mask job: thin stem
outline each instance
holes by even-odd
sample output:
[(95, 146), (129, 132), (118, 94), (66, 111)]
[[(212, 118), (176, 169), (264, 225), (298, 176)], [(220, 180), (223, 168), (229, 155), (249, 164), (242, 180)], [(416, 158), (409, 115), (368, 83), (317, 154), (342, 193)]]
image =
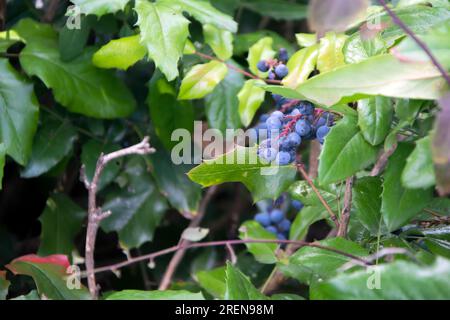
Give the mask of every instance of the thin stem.
[(315, 186), (313, 182), (308, 175), (304, 168), (302, 164), (297, 164), (297, 169), (308, 183), (313, 190), (316, 194), (321, 202), (328, 212), (330, 216), (336, 227), (337, 228), (339, 228), (339, 224), (337, 220), (337, 217), (332, 210), (328, 204)]
[(263, 79), (251, 73), (237, 67), (231, 64), (227, 63), (223, 60), (200, 52), (195, 52), (194, 54), (205, 59), (216, 61), (218, 61), (224, 63), (228, 68), (240, 73), (248, 77), (256, 80), (260, 80), (264, 81), (268, 83), (277, 84), (281, 84), (281, 80), (277, 80)]
[[(173, 277), (186, 252), (186, 249), (183, 248), (187, 246), (192, 243), (185, 239), (181, 238), (178, 245), (180, 249), (176, 251), (169, 264), (164, 274), (159, 287), (159, 290), (165, 290), (169, 287)], [(217, 186), (212, 186), (214, 187), (209, 188), (204, 197), (199, 207), (198, 213), (188, 226), (190, 228), (195, 228), (199, 226), (206, 212), (207, 206), (217, 190)]]
[(97, 207), (96, 197), (99, 180), (103, 170), (109, 162), (121, 157), (134, 154), (143, 155), (155, 152), (155, 149), (151, 148), (149, 144), (149, 138), (145, 137), (141, 142), (133, 146), (110, 153), (105, 155), (101, 154), (98, 160), (93, 178), (90, 182), (85, 174), (85, 170), (82, 166), (81, 173), (81, 177), (88, 191), (88, 223), (86, 236), (85, 255), (85, 262), (88, 279), (88, 285), (91, 296), (93, 299), (97, 299), (98, 294), (98, 290), (96, 282), (94, 269), (95, 265), (94, 258), (94, 254), (96, 238), (100, 222), (112, 213), (109, 211), (103, 212), (101, 208)]
[(266, 294), (268, 288), (271, 284), (274, 278), (277, 274), (278, 270), (277, 266), (275, 266), (267, 279), (264, 283), (262, 288), (261, 289), (261, 293)]
[[(266, 243), (289, 244), (293, 244), (301, 246), (307, 246), (325, 250), (339, 254), (346, 257), (360, 262), (365, 265), (371, 265), (365, 259), (348, 253), (335, 248), (322, 245), (314, 242), (310, 243), (302, 241), (271, 239), (244, 239), (242, 240), (230, 240), (214, 241), (198, 243), (192, 243), (185, 245), (176, 245), (156, 252), (138, 257), (134, 257), (119, 263), (94, 269), (93, 272), (98, 273), (108, 271), (114, 271), (129, 265), (142, 261), (154, 261), (154, 259), (177, 251), (183, 249), (187, 250), (187, 249), (211, 247), (234, 245), (239, 245), (253, 243)], [(81, 275), (85, 277), (87, 272)]]
[(446, 81), (450, 87), (450, 77), (446, 70), (440, 63), (425, 43), (418, 37), (416, 35), (395, 13), (391, 10), (384, 0), (379, 0), (379, 2), (383, 7), (392, 19), (392, 21), (402, 29), (403, 29), (405, 33), (411, 37), (417, 44), (427, 55)]
[(347, 236), (348, 226), (350, 219), (350, 215), (352, 204), (352, 189), (354, 181), (354, 177), (350, 177), (346, 179), (346, 187), (344, 197), (344, 204), (340, 219), (340, 221), (337, 236), (346, 238), (345, 237)]

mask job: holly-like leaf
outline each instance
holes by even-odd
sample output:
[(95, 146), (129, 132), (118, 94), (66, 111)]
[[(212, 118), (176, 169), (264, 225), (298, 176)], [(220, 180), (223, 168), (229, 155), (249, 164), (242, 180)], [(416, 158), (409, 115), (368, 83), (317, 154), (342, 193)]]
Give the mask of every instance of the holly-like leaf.
[(165, 4), (171, 6), (178, 5), (182, 10), (186, 11), (196, 19), (204, 25), (207, 24), (212, 24), (217, 28), (221, 30), (227, 30), (233, 33), (237, 32), (237, 23), (233, 20), (231, 16), (225, 14), (218, 10), (207, 1), (199, 0), (162, 0), (168, 4)]
[(30, 178), (39, 176), (47, 172), (57, 165), (61, 161), (73, 150), (73, 144), (77, 137), (77, 133), (68, 120), (61, 121), (47, 117), (43, 122), (39, 130), (37, 131), (33, 145), (31, 157), (27, 165), (21, 173), (21, 176), (25, 178)]
[(160, 74), (155, 74), (152, 79), (149, 85), (149, 95), (147, 101), (153, 125), (154, 125), (156, 133), (168, 151), (177, 143), (172, 140), (172, 135), (176, 129), (185, 129), (192, 133), (194, 125), (194, 107), (190, 101), (181, 101), (177, 100), (175, 88)]
[(49, 299), (54, 300), (83, 300), (91, 298), (86, 288), (82, 286), (78, 289), (76, 288), (69, 288), (68, 284), (71, 283), (69, 278), (71, 275), (66, 273), (67, 269), (70, 265), (70, 264), (66, 256), (62, 255), (54, 255), (46, 257), (39, 257), (35, 255), (28, 255), (16, 259), (6, 266), (9, 270), (15, 274), (26, 275), (31, 276), (36, 284), (39, 295), (43, 295)]
[(218, 61), (211, 61), (207, 63), (194, 66), (186, 75), (182, 81), (178, 98), (181, 100), (199, 99), (204, 97), (213, 91), (218, 84), (224, 79), (227, 74), (228, 70), (227, 66), (223, 63)]
[(220, 267), (211, 270), (207, 270), (199, 271), (195, 276), (201, 287), (205, 289), (209, 293), (215, 297), (220, 299), (224, 299), (226, 288), (225, 278), (226, 276), (226, 271), (225, 267)]
[(4, 151), (20, 164), (25, 165), (31, 154), (33, 139), (38, 123), (38, 119), (39, 109), (37, 100), (33, 92), (33, 86), (12, 67), (6, 59), (0, 59), (0, 111), (1, 115), (0, 120), (0, 143), (2, 143)]
[(384, 221), (389, 231), (393, 231), (402, 226), (421, 211), (431, 200), (432, 196), (432, 189), (407, 189), (402, 186), (401, 180), (402, 172), (405, 166), (407, 158), (411, 154), (413, 147), (408, 144), (400, 143), (395, 152), (390, 158), (384, 174), (383, 190), (382, 197), (382, 212)]
[(279, 20), (299, 20), (303, 19), (307, 17), (307, 7), (306, 5), (294, 3), (289, 1), (281, 0), (273, 0), (269, 1), (261, 0), (246, 0), (241, 2), (243, 7), (256, 12), (264, 16), (270, 17)]
[(124, 291), (115, 292), (106, 297), (106, 300), (205, 300), (201, 292), (195, 293), (183, 290), (146, 291), (134, 290), (122, 290)]
[(367, 270), (362, 270), (347, 274), (347, 272), (327, 281), (322, 283), (318, 283), (311, 294), (311, 299), (380, 300), (431, 300), (439, 299), (446, 300), (450, 299), (450, 261), (443, 258), (437, 258), (435, 262), (429, 266), (423, 266), (415, 263), (399, 260), (392, 263), (376, 266)]
[(267, 72), (262, 72), (258, 70), (257, 65), (259, 61), (264, 60), (271, 59), (275, 57), (276, 52), (272, 49), (273, 41), (272, 37), (264, 37), (250, 47), (247, 59), (248, 64), (250, 69), (252, 73), (257, 75), (260, 77), (265, 77), (267, 74)]
[(177, 8), (172, 5), (168, 5), (165, 1), (151, 2), (144, 0), (137, 0), (135, 8), (138, 16), (137, 24), (140, 29), (141, 42), (147, 49), (149, 57), (154, 61), (156, 65), (164, 74), (169, 81), (175, 79), (178, 75), (177, 64), (182, 55), (189, 32), (188, 27), (189, 22)]
[(223, 60), (227, 60), (232, 57), (233, 51), (233, 36), (231, 32), (226, 30), (221, 30), (210, 24), (203, 25), (203, 30), (205, 41), (212, 49), (218, 58)]
[(316, 31), (319, 35), (323, 35), (328, 31), (334, 31), (339, 32), (344, 31), (357, 20), (366, 15), (366, 10), (371, 2), (367, 0), (356, 0), (349, 2), (345, 0), (312, 0), (310, 4), (308, 18), (308, 22), (311, 30)]
[(97, 51), (93, 56), (93, 64), (100, 68), (116, 68), (126, 70), (137, 62), (143, 59), (147, 53), (146, 47), (141, 44), (139, 35), (135, 35), (114, 40), (112, 40)]
[(63, 194), (53, 194), (47, 201), (46, 207), (40, 219), (42, 227), (41, 236), (41, 240), (38, 252), (39, 256), (45, 256), (53, 254), (62, 254), (70, 257), (74, 248), (74, 238), (80, 230), (84, 219), (87, 213)]
[(244, 83), (244, 77), (240, 73), (233, 70), (230, 70), (224, 80), (217, 85), (212, 93), (205, 98), (206, 113), (209, 125), (225, 134), (227, 129), (236, 129), (242, 126), (239, 115), (239, 104), (238, 95)]
[(255, 201), (267, 198), (275, 199), (290, 185), (295, 178), (296, 174), (296, 169), (293, 165), (281, 166), (273, 166), (266, 164), (260, 162), (256, 153), (256, 148), (246, 148), (237, 146), (237, 148), (212, 160), (206, 160), (200, 165), (190, 171), (188, 175), (191, 180), (200, 184), (205, 187), (219, 184), (227, 182), (242, 182), (251, 192)]
[(6, 272), (4, 271), (0, 271), (0, 300), (5, 300), (8, 293), (9, 285), (10, 285), (10, 281), (6, 280)]
[(264, 101), (265, 95), (265, 91), (261, 88), (254, 85), (257, 83), (264, 84), (263, 80), (257, 80), (251, 79), (246, 81), (240, 92), (238, 93), (239, 105), (239, 113), (242, 124), (246, 127), (250, 125), (256, 112)]
[(364, 139), (362, 134), (358, 127), (356, 118), (352, 116), (346, 116), (334, 127), (331, 130), (328, 136), (326, 137), (324, 146), (320, 156), (319, 167), (319, 178), (320, 184), (325, 185), (342, 180), (351, 176), (371, 164), (376, 160), (377, 152), (377, 148), (373, 147)]
[[(187, 216), (195, 216), (197, 213), (199, 203), (201, 196), (201, 190), (200, 186), (189, 179), (186, 174), (191, 167), (190, 166), (172, 162), (171, 155), (164, 150), (161, 145), (157, 143), (154, 138), (152, 144), (158, 151), (150, 156), (151, 163), (155, 169), (153, 175), (160, 191), (165, 195), (171, 206)], [(189, 145), (191, 143), (189, 134)]]
[(224, 297), (225, 300), (266, 300), (267, 298), (257, 290), (254, 286), (250, 281), (246, 275), (236, 268), (232, 266), (231, 262), (227, 262), (226, 273), (226, 289)]
[(436, 182), (435, 174), (433, 164), (431, 144), (432, 136), (428, 136), (421, 139), (416, 142), (416, 147), (407, 159), (406, 165), (402, 174), (402, 182), (405, 187), (411, 189), (425, 189), (434, 186)]
[[(300, 249), (290, 257), (287, 265), (280, 264), (280, 269), (286, 276), (297, 278), (300, 282), (309, 284), (310, 283), (317, 279), (326, 279), (338, 274), (338, 269), (347, 262), (351, 260), (350, 258), (341, 254), (332, 251), (314, 247), (305, 246)], [(348, 254), (351, 254), (360, 257), (368, 256), (368, 252), (358, 244), (338, 237), (320, 241), (319, 243), (324, 246), (337, 249)]]
[(317, 69), (322, 73), (323, 73), (336, 69), (336, 68), (345, 64), (343, 51), (343, 47), (348, 36), (341, 34), (337, 34), (334, 32), (330, 32), (325, 35), (325, 37), (321, 37), (318, 51), (317, 64)]
[(124, 9), (126, 5), (130, 0), (72, 0), (70, 1), (79, 7), (81, 13), (87, 14), (94, 14), (100, 16), (110, 13), (114, 13)]
[(303, 83), (307, 80), (310, 75), (315, 68), (317, 62), (318, 54), (318, 45), (313, 45), (302, 49), (296, 52), (289, 60), (287, 64), (287, 67), (289, 71), (288, 75), (283, 79), (282, 84), (287, 87), (291, 88), (296, 89)]
[[(275, 252), (278, 246), (276, 243), (248, 243), (246, 245), (249, 252), (253, 254), (256, 260), (261, 263), (268, 264), (272, 264), (278, 262)], [(239, 237), (243, 240), (248, 239), (263, 239), (274, 240), (277, 238), (274, 234), (267, 231), (256, 221), (247, 221), (239, 229), (240, 233)]]
[(366, 141), (375, 146), (383, 142), (390, 130), (393, 114), (393, 108), (391, 99), (379, 96), (358, 101), (358, 124)]
[[(116, 151), (120, 149), (120, 146), (114, 144), (108, 143), (102, 143), (98, 141), (94, 140), (90, 140), (82, 146), (81, 161), (85, 168), (85, 173), (88, 181), (92, 181), (95, 171), (98, 159), (101, 153), (107, 154)], [(101, 190), (107, 185), (115, 179), (120, 170), (123, 159), (120, 158), (107, 164), (103, 170), (98, 183), (97, 189)]]
[(374, 235), (384, 231), (385, 227), (382, 221), (381, 208), (382, 181), (377, 177), (365, 177), (357, 180), (356, 181), (353, 188), (353, 202), (355, 207), (357, 219)]
[(135, 103), (134, 97), (124, 84), (109, 71), (95, 68), (91, 63), (93, 48), (88, 49), (80, 56), (69, 63), (61, 61), (58, 45), (56, 32), (48, 25), (38, 23), (28, 19), (24, 19), (19, 22), (15, 29), (26, 41), (26, 46), (20, 55), (20, 61), (23, 68), (28, 75), (34, 75), (40, 78), (46, 86), (52, 89), (56, 100), (70, 111), (92, 117), (109, 119), (127, 116), (134, 111)]
[(103, 210), (109, 210), (113, 213), (101, 223), (102, 228), (108, 232), (114, 231), (118, 232), (121, 246), (128, 249), (137, 248), (144, 243), (153, 240), (155, 230), (161, 220), (163, 215), (167, 208), (166, 201), (158, 191), (150, 175), (147, 171), (143, 159), (137, 157), (128, 161), (124, 170), (123, 177), (127, 182), (125, 188), (116, 189), (110, 192), (106, 196), (106, 200), (103, 206)]

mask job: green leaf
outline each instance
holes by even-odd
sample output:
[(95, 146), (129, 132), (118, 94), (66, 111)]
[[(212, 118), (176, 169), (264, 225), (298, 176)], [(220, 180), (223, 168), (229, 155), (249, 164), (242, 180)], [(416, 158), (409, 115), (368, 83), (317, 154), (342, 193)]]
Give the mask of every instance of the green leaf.
[(264, 73), (258, 70), (257, 65), (259, 61), (264, 60), (271, 59), (275, 57), (276, 52), (272, 49), (273, 41), (272, 37), (264, 37), (250, 47), (247, 59), (248, 64), (250, 69), (252, 73), (261, 77), (265, 77), (267, 74), (267, 72)]
[(421, 139), (416, 142), (416, 147), (407, 159), (406, 165), (402, 174), (402, 183), (406, 188), (413, 189), (425, 189), (434, 186), (436, 182), (434, 169), (431, 148), (431, 135)]
[(122, 290), (124, 291), (115, 292), (110, 295), (106, 297), (106, 300), (204, 300), (204, 296), (200, 293), (193, 293), (188, 291), (182, 290), (147, 291), (134, 290)]
[(318, 45), (314, 45), (302, 49), (298, 51), (291, 57), (286, 65), (289, 71), (288, 75), (282, 80), (282, 84), (290, 88), (297, 89), (300, 85), (306, 81), (314, 69), (317, 61), (318, 53)]
[(110, 71), (98, 69), (91, 64), (93, 47), (86, 51), (80, 56), (69, 63), (61, 61), (57, 41), (57, 34), (49, 25), (41, 24), (25, 18), (19, 22), (15, 29), (26, 41), (26, 46), (20, 55), (20, 61), (23, 68), (28, 75), (34, 75), (40, 78), (46, 86), (52, 89), (56, 100), (70, 111), (92, 117), (109, 119), (127, 116), (133, 112), (135, 105), (135, 100), (128, 88)]
[(398, 145), (395, 152), (390, 158), (384, 174), (383, 190), (382, 197), (382, 212), (384, 221), (389, 231), (393, 231), (402, 226), (421, 211), (431, 200), (432, 196), (432, 189), (406, 189), (402, 186), (401, 179), (402, 172), (405, 166), (408, 157), (413, 149), (411, 145), (402, 143)]
[(274, 49), (278, 50), (282, 48), (286, 49), (290, 55), (295, 52), (294, 48), (292, 44), (277, 33), (269, 30), (258, 30), (258, 31), (241, 34), (237, 34), (235, 37), (234, 48), (234, 54), (240, 56), (247, 52), (251, 46), (261, 39), (265, 37), (269, 37), (273, 39), (273, 45)]
[(210, 126), (221, 131), (221, 132), (225, 134), (227, 129), (236, 129), (242, 126), (239, 115), (239, 104), (238, 95), (244, 83), (244, 77), (239, 73), (233, 70), (230, 70), (224, 80), (218, 84), (214, 91), (205, 98), (206, 115)]
[(317, 62), (317, 69), (322, 73), (323, 73), (336, 69), (336, 68), (345, 64), (343, 51), (343, 47), (348, 36), (332, 32), (330, 32), (325, 35), (327, 36), (321, 38), (318, 51)]
[(80, 28), (70, 29), (65, 25), (59, 33), (59, 50), (62, 61), (67, 62), (72, 60), (82, 54), (83, 51), (86, 46), (89, 36), (91, 28), (90, 24), (90, 20), (83, 16), (80, 16)]
[(158, 136), (166, 148), (169, 150), (178, 143), (172, 141), (172, 135), (175, 130), (180, 129), (185, 129), (192, 133), (194, 126), (194, 107), (190, 101), (179, 101), (177, 100), (175, 88), (160, 74), (155, 74), (149, 84), (149, 95), (147, 101), (153, 125)]
[(358, 101), (358, 124), (366, 141), (375, 146), (382, 143), (388, 134), (390, 129), (393, 116), (393, 109), (391, 99), (380, 96)]
[(0, 111), (1, 115), (0, 120), (0, 143), (3, 143), (3, 147), (7, 154), (11, 156), (15, 161), (22, 165), (26, 164), (31, 154), (33, 138), (37, 128), (39, 109), (37, 100), (33, 92), (33, 86), (12, 67), (6, 59), (0, 59)]
[(320, 206), (309, 206), (304, 208), (299, 212), (297, 214), (292, 224), (291, 228), (289, 232), (289, 239), (297, 241), (302, 240), (306, 237), (309, 227), (314, 223), (320, 220), (327, 218), (329, 214), (324, 208), (323, 206), (319, 207)]
[(370, 57), (378, 55), (387, 53), (388, 49), (386, 42), (380, 34), (376, 34), (375, 36), (369, 37), (364, 36), (357, 32), (350, 36), (347, 40), (343, 48), (344, 57), (347, 64), (352, 64), (360, 62)]
[(298, 45), (303, 48), (312, 46), (316, 44), (317, 42), (317, 35), (312, 33), (297, 33), (296, 35), (295, 33), (296, 40)]
[[(323, 209), (323, 205), (316, 193), (311, 187), (308, 182), (304, 180), (296, 181), (289, 187), (289, 192), (293, 198), (298, 200), (302, 202), (305, 206), (322, 207)], [(333, 185), (328, 185), (326, 186), (316, 186), (317, 191), (320, 193), (323, 198), (329, 205), (331, 209), (337, 208), (337, 200), (340, 191), (342, 194), (342, 190)], [(313, 181), (314, 185), (318, 184)]]
[(6, 300), (6, 297), (8, 293), (8, 289), (10, 285), (10, 281), (6, 280), (6, 272), (4, 271), (0, 271), (0, 300)]
[(210, 270), (199, 271), (195, 276), (201, 287), (205, 289), (209, 293), (215, 297), (219, 299), (224, 299), (226, 289), (226, 285), (225, 281), (226, 271), (225, 267), (221, 267)]
[[(165, 195), (171, 206), (178, 210), (179, 212), (184, 213), (188, 216), (191, 215), (195, 216), (197, 213), (199, 203), (201, 196), (201, 189), (199, 185), (194, 183), (187, 177), (186, 172), (192, 167), (189, 166), (173, 162), (171, 156), (156, 143), (155, 139), (153, 139), (152, 144), (158, 151), (150, 156), (151, 163), (155, 169), (153, 175), (160, 191)], [(189, 135), (189, 146), (191, 142)]]
[(143, 0), (137, 0), (135, 8), (138, 16), (137, 24), (140, 29), (141, 42), (147, 49), (149, 57), (154, 61), (156, 65), (164, 74), (169, 81), (175, 79), (178, 75), (177, 64), (182, 55), (189, 32), (188, 27), (189, 21), (173, 5), (169, 5), (164, 1), (159, 1), (155, 3)]
[[(447, 20), (446, 22), (430, 30), (425, 34), (419, 37), (427, 46), (440, 63), (442, 63), (446, 69), (450, 69), (450, 42), (449, 38), (450, 30), (450, 21)], [(417, 44), (414, 40), (407, 38), (395, 48), (394, 55), (403, 61), (426, 62), (430, 62), (429, 58), (423, 50)]]
[(307, 5), (293, 3), (289, 1), (281, 0), (273, 0), (269, 1), (261, 0), (245, 0), (241, 3), (243, 7), (256, 12), (264, 16), (270, 17), (279, 20), (299, 20), (303, 19), (307, 17)]
[(184, 11), (186, 11), (196, 19), (204, 25), (207, 24), (212, 24), (217, 28), (221, 30), (227, 30), (233, 33), (237, 32), (237, 23), (230, 16), (223, 13), (218, 10), (211, 5), (209, 1), (197, 0), (165, 0), (169, 6), (179, 5)]
[(257, 80), (251, 79), (246, 81), (240, 92), (238, 93), (239, 105), (239, 113), (242, 124), (246, 127), (250, 125), (256, 112), (264, 101), (265, 96), (265, 92), (262, 88), (255, 86), (255, 83), (265, 84), (262, 80)]
[(377, 235), (379, 231), (384, 231), (385, 227), (382, 223), (381, 206), (382, 181), (377, 177), (365, 177), (356, 180), (353, 189), (353, 202), (355, 209), (356, 216), (366, 229), (367, 228), (373, 235)]
[[(437, 70), (432, 65), (423, 63), (408, 63), (408, 68), (391, 55), (380, 55), (363, 61), (356, 64), (346, 65), (330, 72), (316, 76), (303, 83), (298, 89), (297, 92), (308, 100), (321, 105), (330, 106), (340, 103), (345, 103), (355, 101), (373, 95), (382, 95), (390, 97), (421, 99), (428, 99), (433, 100), (441, 96), (441, 91), (444, 89), (445, 85)], [(383, 70), (386, 72), (379, 72)]]
[(339, 181), (351, 176), (371, 164), (376, 160), (377, 153), (377, 149), (365, 141), (361, 132), (358, 127), (356, 118), (351, 116), (346, 116), (333, 127), (325, 140), (324, 146), (320, 156), (319, 167), (319, 178), (320, 184), (324, 185)]
[[(333, 279), (323, 283), (319, 283), (312, 294), (311, 298), (328, 299), (363, 300), (420, 300), (441, 299), (446, 300), (450, 299), (450, 261), (443, 258), (437, 258), (434, 264), (429, 266), (423, 266), (400, 260), (391, 263), (373, 267), (369, 271), (363, 270), (348, 274), (342, 274)], [(377, 284), (376, 277), (379, 276), (380, 289), (374, 286)]]
[(86, 216), (86, 212), (77, 205), (69, 198), (63, 194), (53, 194), (47, 201), (46, 207), (40, 219), (42, 227), (41, 234), (41, 240), (38, 252), (39, 256), (45, 256), (53, 254), (63, 254), (70, 257), (75, 247), (74, 240), (75, 236), (79, 233), (84, 219)]
[[(276, 243), (247, 243), (246, 246), (249, 252), (253, 254), (256, 260), (261, 263), (268, 264), (272, 264), (277, 262), (278, 260), (275, 252), (278, 246)], [(256, 221), (252, 220), (253, 221), (246, 221), (239, 229), (240, 233), (239, 237), (243, 240), (248, 239), (261, 239), (276, 240), (276, 236), (274, 234), (267, 231)]]
[(437, 188), (438, 192), (442, 195), (446, 195), (450, 194), (450, 135), (448, 130), (450, 122), (450, 93), (448, 93), (438, 101), (440, 110), (436, 116), (436, 119), (432, 144), (432, 152)]
[(8, 48), (14, 44), (23, 40), (14, 30), (8, 30), (0, 32), (0, 52), (5, 52), (9, 49)]
[(250, 281), (247, 276), (243, 274), (240, 270), (232, 266), (231, 262), (227, 262), (226, 273), (226, 289), (224, 299), (227, 300), (266, 300), (267, 298), (256, 289)]
[(124, 9), (126, 5), (130, 0), (71, 0), (71, 2), (78, 6), (81, 12), (85, 14), (94, 14), (100, 16), (110, 13), (114, 13)]
[[(305, 246), (298, 250), (290, 257), (287, 265), (279, 264), (281, 273), (282, 272), (287, 276), (295, 278), (301, 282), (308, 284), (319, 279), (327, 279), (332, 277), (339, 273), (339, 268), (346, 263), (350, 261), (350, 258), (332, 251), (326, 250), (319, 248)], [(317, 242), (321, 245), (328, 247), (334, 248), (346, 253), (361, 257), (367, 256), (368, 252), (358, 244), (338, 237)]]
[[(88, 181), (92, 181), (97, 163), (99, 157), (101, 153), (107, 154), (120, 149), (120, 146), (114, 144), (108, 143), (102, 143), (96, 140), (90, 140), (82, 146), (81, 159), (82, 164), (85, 166), (85, 173), (87, 177)], [(102, 190), (108, 184), (113, 181), (119, 172), (122, 163), (122, 159), (118, 159), (117, 161), (113, 161), (106, 165), (102, 172), (97, 188), (98, 190)]]
[(120, 189), (116, 189), (106, 194), (106, 200), (103, 206), (103, 210), (110, 210), (112, 213), (109, 217), (102, 221), (101, 226), (106, 232), (116, 231), (119, 235), (119, 240), (122, 248), (130, 249), (137, 248), (147, 241), (152, 241), (154, 236), (155, 230), (162, 218), (167, 208), (166, 201), (158, 191), (150, 175), (142, 158), (135, 157), (128, 161), (124, 170), (123, 177), (127, 182), (126, 186)]
[(94, 55), (92, 61), (94, 65), (100, 68), (117, 68), (122, 70), (126, 70), (137, 62), (143, 59), (147, 53), (146, 47), (141, 44), (139, 35), (136, 35), (113, 40), (100, 48)]
[(233, 54), (233, 36), (231, 32), (226, 30), (221, 30), (210, 24), (203, 25), (203, 30), (205, 41), (212, 49), (215, 54), (219, 58), (223, 60), (228, 60)]
[(47, 117), (42, 124), (39, 130), (37, 131), (33, 145), (31, 157), (27, 165), (21, 173), (21, 176), (25, 178), (31, 178), (39, 176), (49, 171), (59, 163), (72, 151), (74, 142), (77, 138), (77, 133), (68, 120), (61, 121)]
[(281, 166), (271, 166), (260, 162), (256, 153), (256, 148), (246, 148), (238, 146), (235, 149), (212, 160), (206, 160), (200, 165), (190, 171), (188, 175), (191, 180), (200, 184), (205, 187), (219, 184), (227, 182), (241, 182), (249, 189), (252, 194), (254, 202), (265, 198), (275, 199), (290, 185), (295, 178), (296, 174), (296, 169), (293, 165)]
[(182, 81), (179, 94), (178, 99), (183, 100), (201, 99), (213, 91), (216, 86), (224, 79), (227, 74), (228, 70), (227, 66), (223, 63), (218, 61), (212, 61), (207, 63), (194, 66), (186, 75)]
[(28, 255), (16, 259), (6, 266), (11, 271), (16, 275), (18, 274), (31, 276), (35, 282), (39, 295), (52, 300), (85, 300), (90, 299), (89, 293), (85, 287), (81, 286), (79, 289), (75, 288), (69, 288), (68, 284), (72, 283), (66, 274), (66, 270), (69, 266), (69, 262), (65, 256), (55, 255), (41, 258), (34, 255)]
[(2, 181), (4, 172), (5, 161), (6, 149), (4, 144), (2, 143), (0, 143), (0, 190), (2, 190)]

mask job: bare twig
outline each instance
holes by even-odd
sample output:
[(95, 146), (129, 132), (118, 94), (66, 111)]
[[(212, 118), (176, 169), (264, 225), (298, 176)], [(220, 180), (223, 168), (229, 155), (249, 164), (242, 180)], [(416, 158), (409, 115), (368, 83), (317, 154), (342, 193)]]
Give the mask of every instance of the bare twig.
[(281, 80), (277, 80), (263, 79), (251, 73), (237, 67), (231, 64), (227, 63), (223, 60), (200, 52), (195, 52), (194, 54), (202, 58), (210, 60), (218, 61), (224, 63), (228, 68), (240, 73), (248, 77), (253, 79), (265, 81), (267, 83), (277, 84), (281, 84)]
[[(159, 290), (165, 290), (169, 287), (172, 280), (174, 274), (178, 266), (182, 260), (186, 252), (185, 246), (190, 246), (191, 242), (185, 239), (181, 238), (178, 245), (179, 250), (176, 251), (169, 264), (164, 274), (159, 286)], [(216, 192), (218, 188), (217, 186), (212, 186), (214, 187), (209, 188), (202, 200), (200, 204), (198, 212), (194, 219), (190, 223), (188, 228), (195, 228), (199, 226), (206, 212), (207, 206), (212, 198)]]
[[(325, 246), (315, 242), (311, 243), (303, 241), (285, 240), (273, 239), (275, 240), (263, 239), (245, 239), (241, 240), (229, 240), (215, 241), (196, 243), (192, 243), (185, 245), (176, 245), (156, 252), (138, 257), (134, 257), (122, 262), (107, 266), (101, 267), (94, 269), (94, 273), (99, 273), (109, 271), (114, 271), (132, 264), (142, 261), (154, 261), (155, 258), (170, 254), (179, 250), (184, 250), (197, 248), (214, 247), (232, 245), (237, 245), (253, 243), (267, 243), (290, 244), (295, 244), (299, 246), (307, 246), (329, 251), (357, 261), (367, 266), (371, 265), (371, 263), (366, 261), (365, 259), (348, 253), (332, 247)], [(86, 278), (87, 272), (80, 274)]]
[(446, 70), (440, 63), (425, 43), (419, 38), (417, 36), (389, 7), (384, 0), (378, 0), (381, 5), (386, 11), (392, 19), (392, 21), (402, 29), (403, 29), (405, 33), (411, 37), (417, 44), (427, 55), (430, 59), (435, 67), (439, 70), (443, 77), (446, 81), (449, 86), (450, 84), (450, 77)]
[(311, 143), (309, 161), (309, 166), (308, 175), (313, 179), (317, 177), (318, 173), (318, 166), (320, 151), (320, 145), (318, 141), (316, 140), (312, 140)]
[(103, 212), (102, 209), (97, 206), (96, 197), (99, 180), (103, 170), (108, 163), (118, 158), (133, 154), (142, 155), (150, 154), (155, 152), (155, 149), (151, 148), (149, 142), (149, 138), (145, 137), (141, 142), (133, 146), (110, 153), (105, 155), (101, 154), (98, 160), (92, 181), (89, 182), (85, 174), (85, 171), (82, 167), (80, 174), (88, 190), (88, 222), (86, 238), (85, 253), (85, 261), (88, 278), (88, 286), (92, 298), (96, 299), (98, 295), (98, 291), (95, 277), (94, 268), (95, 264), (94, 259), (94, 254), (96, 237), (100, 223), (103, 219), (107, 218), (111, 213), (110, 211)]
[(45, 22), (52, 22), (55, 16), (59, 6), (59, 0), (51, 0), (49, 3), (44, 15), (42, 18), (42, 21)]
[(339, 228), (339, 222), (337, 221), (337, 217), (332, 210), (328, 204), (315, 186), (313, 182), (305, 170), (303, 164), (297, 164), (297, 169), (308, 183), (313, 190), (316, 194), (321, 202), (328, 212), (330, 216), (336, 227), (337, 228)]
[(344, 198), (344, 204), (340, 219), (339, 227), (338, 229), (337, 236), (346, 238), (345, 237), (347, 236), (348, 226), (349, 223), (352, 204), (352, 189), (354, 181), (354, 177), (350, 177), (346, 179), (346, 186)]

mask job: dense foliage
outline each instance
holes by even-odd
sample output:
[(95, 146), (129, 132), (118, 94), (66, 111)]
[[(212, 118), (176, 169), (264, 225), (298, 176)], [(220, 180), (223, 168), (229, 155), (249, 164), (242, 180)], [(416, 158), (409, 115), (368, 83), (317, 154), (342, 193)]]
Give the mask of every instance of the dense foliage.
[[(95, 251), (96, 282), (100, 285), (99, 299), (284, 299), (450, 299), (450, 97), (449, 93), (450, 45), (450, 3), (446, 0), (400, 0), (388, 2), (364, 0), (347, 1), (335, 0), (288, 1), (284, 0), (79, 0), (63, 1), (1, 0), (0, 9), (0, 299), (97, 299), (96, 289), (85, 280), (89, 272), (89, 253)], [(131, 152), (103, 164), (103, 155), (134, 146), (149, 135), (151, 151)], [(249, 129), (243, 139), (229, 134), (230, 129)], [(411, 35), (417, 36), (436, 60), (431, 58)]]

